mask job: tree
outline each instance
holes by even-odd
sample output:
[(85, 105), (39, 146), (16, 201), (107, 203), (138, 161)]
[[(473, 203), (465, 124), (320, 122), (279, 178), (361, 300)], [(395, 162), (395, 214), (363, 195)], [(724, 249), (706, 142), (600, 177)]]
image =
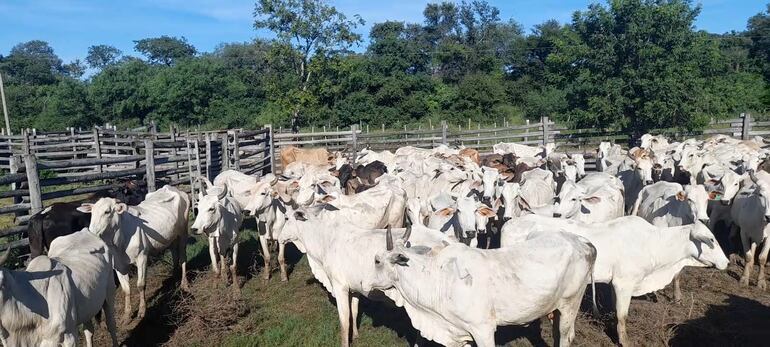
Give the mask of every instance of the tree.
[(308, 88), (312, 82), (313, 70), (310, 66), (314, 57), (319, 56), (333, 55), (347, 50), (354, 44), (360, 42), (361, 36), (353, 31), (359, 25), (363, 25), (364, 21), (356, 14), (353, 20), (348, 20), (346, 16), (334, 7), (327, 4), (322, 0), (259, 0), (256, 4), (254, 14), (255, 20), (254, 25), (255, 29), (268, 29), (276, 34), (278, 42), (286, 47), (276, 49), (273, 53), (290, 62), (294, 70), (295, 80), (291, 89), (287, 93), (292, 98), (293, 110), (293, 123), (298, 124), (300, 109), (307, 104), (307, 100), (312, 98), (307, 94)]
[(38, 40), (34, 40), (18, 44), (11, 49), (10, 53), (4, 60), (0, 68), (5, 76), (8, 76), (6, 83), (30, 84), (35, 85), (52, 84), (57, 81), (57, 76), (63, 72), (62, 61), (54, 52), (47, 42)]
[(568, 36), (556, 42), (556, 52), (547, 57), (551, 74), (560, 75), (558, 80), (567, 91), (567, 100), (573, 112), (560, 118), (575, 125), (587, 127), (618, 127), (632, 132), (634, 139), (653, 127), (697, 127), (707, 120), (699, 102), (705, 95), (705, 79), (699, 65), (704, 46), (699, 46), (697, 34), (693, 31), (693, 23), (700, 10), (698, 6), (693, 7), (688, 0), (612, 0), (607, 7), (595, 4), (589, 6), (588, 11), (575, 13)]
[(148, 38), (135, 41), (135, 50), (143, 54), (151, 64), (162, 64), (167, 66), (171, 66), (181, 59), (194, 57), (196, 53), (195, 47), (188, 43), (185, 37), (180, 38), (165, 36), (166, 35), (156, 38)]
[(109, 45), (95, 45), (88, 48), (88, 54), (86, 58), (86, 62), (91, 68), (100, 70), (106, 67), (117, 63), (122, 53), (119, 49)]
[(75, 59), (75, 60), (69, 63), (62, 66), (63, 73), (69, 77), (75, 79), (79, 79), (84, 75), (87, 68), (85, 64), (79, 59)]

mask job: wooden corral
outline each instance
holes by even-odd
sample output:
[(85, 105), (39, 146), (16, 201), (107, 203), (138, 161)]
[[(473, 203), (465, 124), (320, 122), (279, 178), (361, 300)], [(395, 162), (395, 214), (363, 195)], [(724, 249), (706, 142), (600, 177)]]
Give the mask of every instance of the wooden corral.
[(196, 178), (202, 176), (212, 179), (221, 171), (232, 168), (254, 175), (260, 175), (271, 171), (272, 163), (270, 140), (271, 127), (255, 130), (234, 129), (222, 131), (182, 132), (173, 127), (167, 132), (157, 132), (152, 129), (120, 131), (113, 128), (95, 128), (91, 130), (43, 133), (24, 130), (20, 135), (0, 135), (0, 169), (7, 170), (0, 180), (0, 185), (8, 185), (10, 189), (0, 191), (0, 198), (11, 198), (13, 203), (4, 203), (0, 208), (0, 215), (12, 215), (13, 225), (0, 231), (0, 238), (5, 240), (0, 250), (10, 247), (23, 249), (28, 245), (25, 233), (29, 216), (40, 211), (53, 200), (110, 190), (118, 187), (117, 179), (136, 179), (146, 182), (148, 191), (152, 191), (166, 184), (174, 185), (187, 192), (193, 192), (196, 188)]

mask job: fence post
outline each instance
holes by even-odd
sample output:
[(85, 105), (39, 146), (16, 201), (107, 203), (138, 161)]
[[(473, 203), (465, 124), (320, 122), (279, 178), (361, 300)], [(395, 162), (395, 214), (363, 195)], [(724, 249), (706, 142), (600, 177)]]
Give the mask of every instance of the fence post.
[(230, 159), (228, 141), (228, 133), (224, 133), (221, 140), (222, 145), (221, 154), (221, 159), (220, 172), (230, 168)]
[(445, 120), (443, 120), (441, 121), (442, 133), (442, 138), (441, 142), (443, 145), (447, 145), (447, 132), (448, 128), (447, 124)]
[(211, 134), (209, 133), (205, 133), (204, 140), (205, 140), (206, 160), (206, 178), (210, 180), (214, 179), (211, 176), (211, 171), (213, 166), (212, 159), (212, 143)]
[[(276, 174), (275, 161), (275, 148), (274, 133), (273, 128), (271, 124), (264, 125), (268, 130), (267, 136), (269, 137), (265, 140), (265, 145), (268, 146), (267, 150), (268, 150), (270, 162), (270, 172)], [(263, 153), (263, 159), (264, 157), (264, 151)], [(264, 175), (264, 169), (263, 172)]]
[(72, 145), (73, 155), (73, 159), (77, 159), (77, 145), (76, 147), (77, 142), (75, 138), (75, 130), (74, 126), (69, 128), (70, 132), (70, 141)]
[(190, 193), (192, 204), (191, 208), (197, 206), (197, 196), (195, 190), (195, 181), (192, 168), (192, 155), (191, 151), (189, 129), (185, 135), (186, 148), (187, 162), (188, 170), (188, 174), (190, 189)]
[(351, 162), (355, 165), (357, 154), (357, 136), (358, 124), (352, 124), (351, 127), (352, 150), (352, 158)]
[(194, 147), (195, 151), (196, 166), (197, 176), (198, 178), (202, 177), (201, 169), (200, 148), (199, 149), (200, 136), (199, 132), (196, 132), (195, 139)]
[(749, 140), (750, 136), (751, 124), (751, 115), (748, 113), (742, 113), (741, 116), (743, 118), (742, 127), (742, 132), (741, 139), (744, 140)]
[(144, 140), (145, 150), (145, 158), (146, 174), (145, 178), (147, 185), (148, 192), (154, 192), (156, 189), (155, 171), (154, 154), (154, 144), (152, 140)]
[(37, 157), (32, 153), (29, 138), (29, 132), (23, 132), (23, 137), (24, 137), (22, 158), (25, 165), (31, 207), (30, 210), (30, 216), (42, 210), (42, 195), (40, 186), (39, 175), (37, 167)]
[[(171, 154), (174, 158), (178, 155), (178, 151), (176, 145), (177, 138), (176, 129), (177, 131), (176, 126), (172, 123), (169, 128), (170, 128), (170, 138), (172, 142), (172, 144)], [(174, 170), (178, 172), (174, 175), (175, 180), (179, 180), (181, 175), (178, 173), (180, 165), (181, 164), (177, 161), (176, 160), (173, 166), (176, 170)]]
[(549, 117), (545, 116), (543, 116), (542, 118), (541, 116), (542, 132), (543, 137), (542, 142), (542, 144), (545, 145), (548, 143), (549, 139), (549, 127), (548, 123), (549, 121)]
[[(99, 129), (95, 127), (93, 129), (93, 136), (95, 153), (96, 159), (101, 159), (102, 157), (100, 142), (100, 138)], [(98, 174), (103, 172), (103, 168), (101, 164), (97, 165), (97, 170)]]
[(232, 131), (233, 141), (233, 150), (232, 152), (233, 166), (236, 170), (240, 170), (240, 163), (239, 142), (239, 138), (241, 130), (242, 129), (237, 129)]

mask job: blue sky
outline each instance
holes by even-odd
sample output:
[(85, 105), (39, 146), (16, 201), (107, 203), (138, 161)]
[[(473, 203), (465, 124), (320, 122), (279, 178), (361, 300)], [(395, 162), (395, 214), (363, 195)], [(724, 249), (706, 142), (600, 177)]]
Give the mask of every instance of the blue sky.
[[(133, 51), (133, 40), (163, 35), (184, 36), (201, 51), (210, 51), (222, 42), (243, 42), (268, 33), (255, 31), (252, 27), (253, 0), (130, 0), (126, 1), (102, 0), (0, 0), (0, 54), (7, 54), (13, 45), (27, 40), (38, 39), (48, 41), (65, 62), (78, 58), (84, 58), (89, 46), (95, 44), (109, 44), (117, 47), (125, 53), (135, 55)], [(568, 21), (574, 11), (585, 9), (589, 3), (596, 2), (588, 0), (488, 0), (500, 9), (503, 21), (513, 17), (528, 30), (534, 25), (549, 19), (556, 19), (562, 22)], [(352, 0), (331, 0), (331, 3), (348, 15), (359, 14), (367, 21), (366, 26), (359, 30), (365, 37), (372, 24), (390, 19), (411, 22), (421, 22), (424, 6), (431, 1), (421, 0), (396, 0), (374, 1)], [(728, 31), (745, 29), (747, 18), (765, 10), (768, 0), (701, 0), (702, 12), (696, 23), (698, 28), (720, 33)]]

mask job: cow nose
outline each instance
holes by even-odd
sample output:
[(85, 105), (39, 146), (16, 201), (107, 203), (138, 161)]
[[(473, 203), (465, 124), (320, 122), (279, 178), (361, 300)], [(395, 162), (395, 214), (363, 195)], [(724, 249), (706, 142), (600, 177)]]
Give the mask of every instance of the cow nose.
[(653, 180), (646, 180), (645, 183), (647, 185), (653, 184)]
[(197, 234), (198, 232), (198, 228), (193, 227), (190, 229), (193, 234)]
[(561, 217), (561, 213), (553, 213), (553, 217), (555, 218), (559, 218)]

